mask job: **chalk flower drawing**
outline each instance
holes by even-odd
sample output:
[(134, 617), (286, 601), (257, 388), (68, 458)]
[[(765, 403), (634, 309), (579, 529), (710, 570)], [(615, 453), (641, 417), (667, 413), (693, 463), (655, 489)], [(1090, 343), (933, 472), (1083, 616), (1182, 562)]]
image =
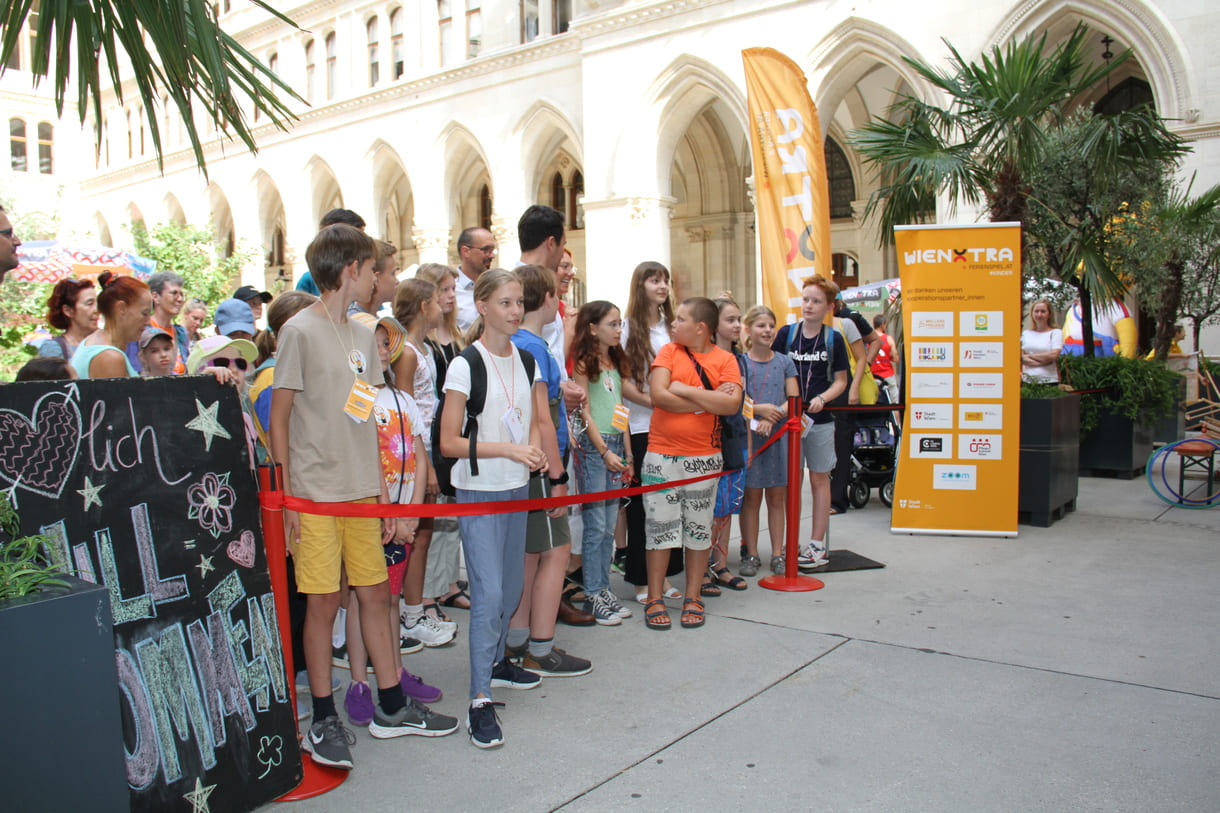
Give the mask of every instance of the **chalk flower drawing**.
[(257, 755), (257, 760), (265, 766), (265, 771), (257, 778), (261, 779), (266, 776), (273, 766), (278, 766), (282, 760), (283, 739), (278, 735), (270, 736), (263, 735), (260, 739), (259, 749)]
[(201, 528), (209, 532), (215, 539), (232, 529), (232, 512), (236, 502), (236, 495), (234, 489), (228, 485), (229, 473), (218, 475), (209, 472), (197, 483), (190, 485), (187, 490), (188, 509), (188, 518), (197, 520)]

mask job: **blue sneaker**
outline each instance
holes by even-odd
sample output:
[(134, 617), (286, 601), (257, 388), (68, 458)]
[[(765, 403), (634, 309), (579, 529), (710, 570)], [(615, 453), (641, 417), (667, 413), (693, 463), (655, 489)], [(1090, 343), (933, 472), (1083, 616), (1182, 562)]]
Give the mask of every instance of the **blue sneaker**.
[(494, 706), (502, 706), (503, 704), (490, 702), (486, 702), (481, 705), (472, 705), (468, 711), (466, 726), (473, 744), (482, 749), (488, 749), (497, 747), (503, 744), (503, 735)]
[(494, 688), (507, 688), (525, 690), (536, 688), (541, 682), (541, 677), (537, 674), (526, 670), (506, 658), (493, 665), (490, 685)]

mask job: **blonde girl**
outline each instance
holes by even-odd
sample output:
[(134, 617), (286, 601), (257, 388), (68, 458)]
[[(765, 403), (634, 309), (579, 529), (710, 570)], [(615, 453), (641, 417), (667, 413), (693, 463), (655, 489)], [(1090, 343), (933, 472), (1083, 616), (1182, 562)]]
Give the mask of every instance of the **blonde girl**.
[[(744, 488), (745, 470), (727, 471), (718, 480), (711, 530), (712, 541), (708, 573), (701, 588), (701, 596), (716, 596), (721, 594), (721, 587), (739, 591), (747, 588), (747, 583), (741, 576), (733, 575), (727, 567), (728, 549), (728, 540), (731, 528), (731, 516), (740, 512)], [(719, 320), (714, 340), (717, 346), (733, 355), (738, 360), (739, 369), (742, 365), (739, 352), (742, 329), (741, 310), (728, 291), (724, 291), (715, 301), (718, 310)], [(721, 421), (742, 420), (739, 413), (733, 416), (725, 416)]]
[[(776, 315), (766, 306), (755, 306), (747, 312), (743, 321), (747, 396), (752, 399), (754, 416), (750, 436), (751, 451), (760, 448), (788, 417), (788, 397), (800, 395), (795, 364), (789, 356), (775, 353), (771, 348), (776, 332)], [(759, 515), (762, 501), (766, 500), (771, 547), (770, 570), (775, 573), (783, 572), (783, 554), (787, 485), (787, 437), (777, 441), (752, 460), (746, 474), (744, 499), (740, 517), (740, 529), (744, 553), (740, 570), (743, 576), (755, 576), (761, 565), (758, 550)]]

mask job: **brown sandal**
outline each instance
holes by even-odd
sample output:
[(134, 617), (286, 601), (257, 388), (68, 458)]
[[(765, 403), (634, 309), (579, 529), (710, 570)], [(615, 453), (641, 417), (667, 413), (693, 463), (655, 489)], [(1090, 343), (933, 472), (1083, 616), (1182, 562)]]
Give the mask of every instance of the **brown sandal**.
[[(705, 623), (704, 603), (698, 599), (688, 598), (684, 600), (680, 623), (683, 628), (695, 628), (702, 627)], [(696, 605), (698, 609), (687, 609), (691, 605)], [(688, 621), (688, 617), (694, 618), (694, 621)]]

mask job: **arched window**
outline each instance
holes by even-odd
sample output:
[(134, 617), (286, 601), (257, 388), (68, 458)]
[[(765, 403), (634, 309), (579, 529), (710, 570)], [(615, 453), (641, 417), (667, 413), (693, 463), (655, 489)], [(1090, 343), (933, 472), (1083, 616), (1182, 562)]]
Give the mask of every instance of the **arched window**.
[(551, 206), (560, 212), (566, 212), (566, 197), (562, 175), (557, 171), (553, 177), (551, 183)]
[(553, 34), (559, 34), (567, 32), (569, 28), (572, 16), (572, 0), (553, 0), (553, 13), (552, 17), (553, 23)]
[(43, 174), (53, 174), (53, 153), (54, 129), (52, 124), (48, 122), (39, 122), (38, 127), (38, 138), (39, 172)]
[(539, 0), (520, 0), (521, 28), (521, 43), (531, 42), (538, 37), (540, 24), (539, 13)]
[(454, 34), (452, 16), (452, 6), (450, 0), (437, 0), (438, 26), (440, 63), (442, 67), (451, 64), (454, 57)]
[(852, 202), (855, 198), (855, 188), (850, 165), (844, 152), (834, 139), (827, 137), (825, 141), (824, 153), (828, 180), (831, 218), (849, 218), (853, 216)]
[(481, 12), (481, 0), (467, 0), (466, 22), (467, 38), (466, 58), (472, 59), (478, 56), (481, 50), (483, 31)]
[(368, 70), (368, 83), (371, 88), (379, 82), (379, 46), (378, 19), (375, 15), (366, 23)]
[(316, 79), (315, 46), (314, 40), (310, 39), (304, 45), (305, 55), (306, 85), (306, 101), (312, 104), (316, 98)]
[(584, 229), (583, 216), (579, 206), (579, 199), (584, 195), (583, 174), (578, 170), (574, 172), (569, 190), (568, 217), (568, 229)]
[(491, 226), (492, 204), (492, 200), (490, 190), (487, 185), (483, 185), (480, 191), (480, 214), (479, 223), (482, 228), (490, 230)]
[(391, 56), (393, 64), (393, 80), (401, 77), (405, 71), (404, 58), (403, 27), (403, 13), (401, 8), (396, 8), (391, 13), (390, 18), (391, 40)]
[(329, 101), (334, 98), (337, 87), (337, 38), (336, 33), (332, 32), (325, 37), (326, 65), (326, 97)]
[(23, 119), (17, 118), (10, 118), (10, 164), (12, 171), (23, 172), (27, 171), (27, 146), (26, 125)]
[(1145, 105), (1156, 106), (1150, 83), (1135, 77), (1128, 77), (1104, 95), (1094, 106), (1094, 114), (1113, 115)]

